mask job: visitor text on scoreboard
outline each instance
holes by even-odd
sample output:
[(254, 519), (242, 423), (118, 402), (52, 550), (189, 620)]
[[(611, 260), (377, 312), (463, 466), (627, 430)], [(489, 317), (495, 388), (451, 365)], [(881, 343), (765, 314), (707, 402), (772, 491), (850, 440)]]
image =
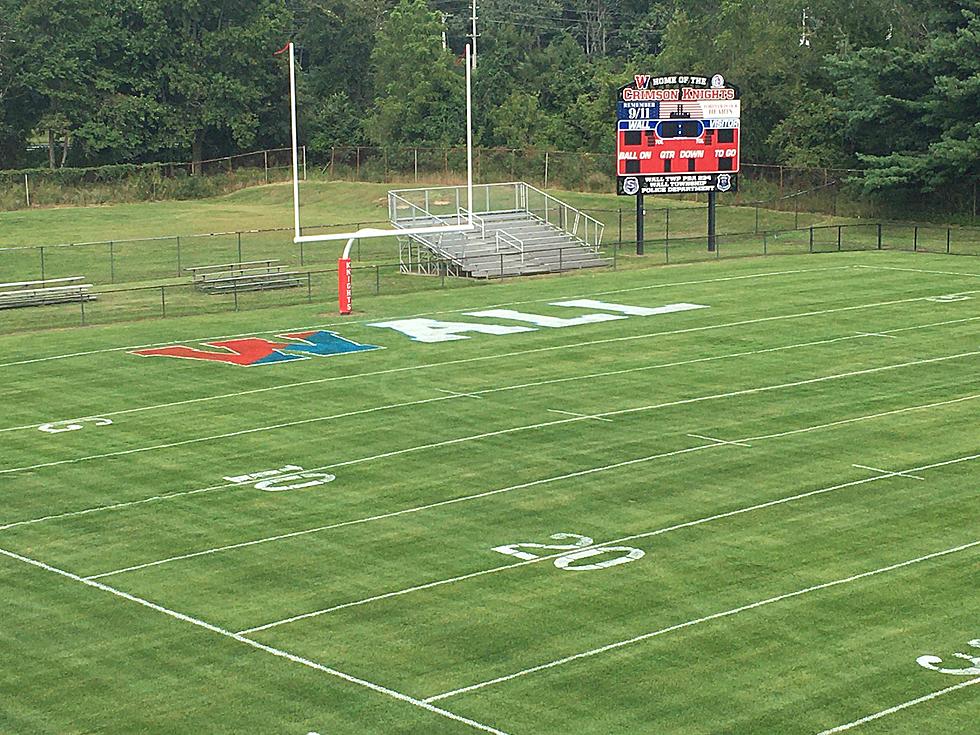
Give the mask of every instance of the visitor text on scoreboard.
[(660, 77), (636, 74), (634, 81), (619, 89), (617, 117), (617, 193), (622, 195), (712, 192), (727, 192), (736, 190), (739, 165), (740, 122), (740, 103), (738, 89), (727, 84), (721, 74), (710, 77), (676, 75)]

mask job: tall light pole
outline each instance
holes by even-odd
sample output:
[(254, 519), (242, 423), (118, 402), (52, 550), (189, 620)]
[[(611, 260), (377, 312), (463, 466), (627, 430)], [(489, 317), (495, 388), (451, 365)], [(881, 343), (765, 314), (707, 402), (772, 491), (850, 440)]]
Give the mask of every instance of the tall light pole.
[(477, 59), (477, 0), (472, 0), (471, 25), (472, 28), (471, 33), (472, 59), (472, 69), (476, 69)]

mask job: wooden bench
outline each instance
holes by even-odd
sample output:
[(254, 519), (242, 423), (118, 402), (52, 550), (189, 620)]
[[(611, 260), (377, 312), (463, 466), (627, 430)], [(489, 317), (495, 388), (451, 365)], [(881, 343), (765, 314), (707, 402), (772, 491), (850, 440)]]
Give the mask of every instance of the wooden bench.
[(91, 293), (92, 284), (84, 283), (84, 276), (7, 283), (0, 284), (0, 309), (47, 305), (94, 300), (97, 294)]

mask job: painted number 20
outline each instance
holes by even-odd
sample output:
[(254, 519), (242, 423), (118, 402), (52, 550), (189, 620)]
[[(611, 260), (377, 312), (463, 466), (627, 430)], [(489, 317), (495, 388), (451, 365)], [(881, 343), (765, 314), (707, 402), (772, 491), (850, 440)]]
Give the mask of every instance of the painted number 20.
[[(551, 540), (560, 541), (572, 540), (572, 543), (558, 544), (545, 544), (530, 542), (524, 542), (494, 547), (493, 551), (528, 561), (551, 555), (546, 552), (569, 552), (557, 555), (553, 563), (557, 568), (568, 571), (586, 571), (604, 569), (633, 561), (641, 558), (646, 554), (642, 550), (623, 546), (611, 546), (595, 547), (593, 539), (582, 535), (569, 533), (556, 533), (551, 536)], [(619, 556), (580, 565), (579, 561), (617, 552)]]

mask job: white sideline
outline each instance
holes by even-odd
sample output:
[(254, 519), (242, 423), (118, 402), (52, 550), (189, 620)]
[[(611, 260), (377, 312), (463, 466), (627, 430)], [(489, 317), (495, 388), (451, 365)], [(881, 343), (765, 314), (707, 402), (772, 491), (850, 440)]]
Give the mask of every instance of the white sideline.
[[(805, 312), (672, 330), (662, 331), (558, 345), (453, 360), (313, 379), (258, 388), (111, 411), (73, 418), (0, 428), (0, 433), (14, 431), (33, 429), (45, 424), (75, 422), (169, 408), (174, 407), (321, 384), (450, 366), (469, 363), (512, 358), (536, 353), (586, 347), (610, 342), (629, 341), (750, 325), (762, 322), (817, 316), (833, 313), (929, 299), (935, 297), (922, 297), (894, 302), (883, 302), (810, 312)], [(970, 317), (888, 330), (884, 330), (880, 333), (888, 335), (895, 332), (974, 321), (980, 317)], [(861, 338), (867, 335), (862, 332), (835, 339), (841, 340)], [(733, 356), (758, 353), (737, 353)], [(618, 374), (614, 372), (598, 375)]]
[[(669, 452), (642, 457), (528, 482), (513, 486), (456, 498), (378, 515), (253, 540), (171, 557), (91, 576), (91, 579), (133, 571), (172, 562), (266, 543), (389, 518), (482, 498), (498, 494), (632, 465), (654, 460), (727, 445), (713, 440), (711, 443)], [(980, 394), (926, 405), (892, 410), (886, 412), (836, 421), (821, 425), (797, 429), (768, 436), (753, 437), (758, 440), (808, 432), (865, 420), (970, 400), (980, 397)]]
[[(582, 380), (699, 363), (774, 352), (851, 340), (860, 338), (856, 334), (816, 341), (716, 356), (664, 363), (647, 366), (539, 381), (476, 391), (473, 395), (486, 394), (571, 381)], [(0, 531), (20, 526), (34, 524), (59, 519), (124, 508), (142, 504), (236, 487), (232, 482), (208, 487), (157, 495), (137, 500), (114, 503), (80, 510), (48, 515), (32, 519), (10, 522), (0, 526)], [(906, 331), (977, 320), (980, 316), (966, 319), (959, 319), (898, 328), (889, 331)], [(446, 399), (445, 396), (421, 400), (416, 403), (423, 403)], [(364, 409), (356, 413), (371, 412), (380, 407)], [(390, 404), (379, 408), (393, 408)]]
[[(591, 545), (583, 548), (600, 548), (658, 536), (676, 531), (781, 505), (851, 487), (867, 484), (892, 477), (905, 476), (905, 472), (921, 471), (979, 459), (980, 453), (955, 459), (914, 468), (900, 472), (894, 472), (835, 485), (782, 498), (669, 526), (652, 531), (635, 534)], [(346, 609), (434, 588), (558, 558), (568, 552), (563, 551), (529, 560), (512, 563), (398, 590), (293, 616), (239, 631), (242, 634), (250, 634)]]
[(980, 676), (940, 690), (889, 708), (846, 724), (823, 731), (817, 735), (832, 735), (850, 730), (856, 727), (895, 713), (908, 708), (937, 698), (944, 695), (973, 685), (980, 684)]
[(456, 696), (541, 671), (617, 649), (682, 629), (689, 628), (703, 623), (728, 617), (778, 602), (875, 576), (980, 546), (980, 540), (971, 542), (866, 572), (808, 587), (688, 621), (569, 656), (489, 680), (428, 697), (422, 700), (429, 703)]
[(75, 574), (52, 566), (40, 561), (0, 548), (0, 554), (7, 557), (138, 604), (178, 620), (188, 623), (278, 657), (322, 672), (397, 700), (402, 701), (482, 731), (499, 735), (508, 735), (499, 730), (448, 711), (386, 687), (368, 681), (287, 652), (250, 639), (199, 619), (162, 606), (145, 599), (104, 584), (85, 579)]
[[(458, 313), (479, 308), (490, 308), (548, 302), (557, 299), (573, 299), (681, 286), (741, 280), (837, 270), (852, 269), (853, 265), (766, 272), (738, 276), (667, 283), (587, 293), (570, 296), (561, 296), (538, 299), (507, 302), (492, 305), (428, 312), (390, 317), (393, 318), (408, 318), (434, 316)], [(152, 343), (85, 351), (0, 363), (0, 368), (121, 351), (126, 351), (166, 346), (179, 342), (190, 342), (203, 343), (264, 335), (273, 335), (314, 330), (376, 321), (378, 318), (367, 318), (359, 320), (341, 321), (302, 327), (296, 327), (202, 338), (176, 339), (165, 342)]]
[[(861, 375), (871, 374), (908, 367), (941, 362), (980, 355), (980, 350), (900, 363), (771, 386), (767, 386), (668, 402), (598, 413), (584, 417), (576, 417), (520, 426), (421, 445), (327, 465), (316, 469), (327, 469), (338, 468), (444, 446), (448, 446), (486, 438), (592, 419), (623, 415), (657, 409), (794, 387)], [(136, 454), (252, 434), (313, 423), (358, 414), (360, 410), (326, 417), (316, 417), (174, 442), (48, 462), (19, 467), (0, 469), (0, 475)], [(452, 399), (456, 396), (445, 396), (443, 400)], [(418, 402), (408, 402), (403, 405), (411, 405)]]

